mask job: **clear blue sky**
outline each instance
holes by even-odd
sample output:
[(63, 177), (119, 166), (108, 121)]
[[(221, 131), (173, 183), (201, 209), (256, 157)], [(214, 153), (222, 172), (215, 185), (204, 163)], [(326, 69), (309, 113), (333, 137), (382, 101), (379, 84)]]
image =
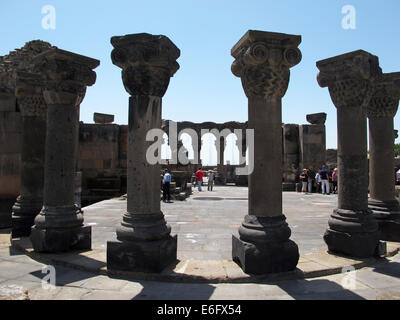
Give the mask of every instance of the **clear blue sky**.
[[(233, 76), (230, 69), (233, 59), (230, 55), (230, 49), (248, 29), (253, 29), (302, 35), (301, 49), (303, 56), (303, 62), (291, 69), (291, 78), (289, 88), (283, 100), (283, 123), (306, 123), (306, 113), (327, 112), (327, 148), (336, 148), (336, 110), (332, 103), (327, 89), (319, 87), (316, 80), (317, 70), (315, 61), (351, 51), (362, 49), (378, 56), (384, 72), (400, 71), (400, 0), (375, 1), (369, 0), (284, 0), (280, 1), (258, 0), (241, 1), (233, 0), (185, 0), (111, 1), (20, 0), (3, 2), (0, 21), (1, 45), (0, 56), (22, 46), (25, 42), (36, 39), (45, 40), (60, 48), (98, 59), (102, 62), (97, 69), (97, 83), (88, 89), (86, 97), (81, 106), (81, 121), (92, 122), (94, 112), (115, 114), (116, 123), (127, 124), (128, 96), (123, 87), (119, 68), (111, 63), (110, 54), (112, 50), (110, 40), (111, 36), (143, 32), (166, 35), (181, 49), (181, 56), (178, 61), (181, 67), (172, 80), (163, 101), (163, 118), (178, 121), (185, 120), (197, 122), (208, 121), (247, 121), (247, 100), (242, 89), (240, 79)], [(342, 28), (342, 8), (346, 5), (353, 5), (356, 10), (356, 30), (346, 30)], [(42, 7), (46, 5), (52, 5), (56, 10), (56, 30), (42, 29)], [(395, 130), (400, 128), (399, 116), (395, 117)]]

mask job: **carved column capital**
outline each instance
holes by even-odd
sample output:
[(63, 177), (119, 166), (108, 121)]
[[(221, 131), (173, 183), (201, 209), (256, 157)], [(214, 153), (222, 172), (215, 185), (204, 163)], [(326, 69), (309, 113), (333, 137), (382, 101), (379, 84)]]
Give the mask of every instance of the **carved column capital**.
[(380, 77), (382, 72), (379, 63), (378, 57), (362, 50), (359, 50), (316, 62), (317, 66), (320, 71), (317, 77), (317, 81), (321, 87), (328, 87), (334, 105), (338, 108), (351, 106), (358, 107), (365, 107), (370, 101), (372, 94), (375, 80)]
[(45, 100), (47, 104), (67, 104), (77, 106), (82, 102), (86, 92), (86, 87), (94, 84), (96, 80), (96, 74), (93, 70), (100, 64), (101, 61), (56, 48), (47, 51), (37, 56), (33, 61), (35, 65), (34, 71), (42, 74), (45, 82), (45, 88), (43, 92)]
[(111, 38), (111, 43), (114, 47), (111, 56), (113, 63), (122, 69), (122, 78), (126, 91), (131, 95), (150, 95), (163, 97), (168, 87), (170, 79), (176, 72), (179, 68), (179, 64), (175, 61), (180, 57), (180, 51), (168, 37), (161, 35), (152, 35), (144, 33), (121, 36), (116, 36)]
[(288, 87), (290, 76), (290, 68), (296, 65), (301, 61), (302, 57), (301, 51), (297, 48), (301, 41), (301, 36), (259, 31), (249, 30), (231, 50), (231, 54), (235, 59), (231, 67), (232, 73), (236, 76), (241, 78), (245, 93), (248, 98), (255, 97), (277, 97), (282, 98), (285, 94)]
[(367, 116), (370, 118), (395, 117), (398, 108), (400, 97), (400, 72), (396, 73), (387, 73), (382, 75), (382, 77), (377, 80), (374, 88), (374, 92), (367, 108)]
[(15, 83), (15, 95), (17, 99), (20, 110), (23, 117), (35, 117), (39, 118), (44, 119), (46, 118), (47, 106), (43, 97), (43, 85), (44, 85), (42, 77), (40, 75), (26, 72), (19, 71), (15, 71), (13, 76)]

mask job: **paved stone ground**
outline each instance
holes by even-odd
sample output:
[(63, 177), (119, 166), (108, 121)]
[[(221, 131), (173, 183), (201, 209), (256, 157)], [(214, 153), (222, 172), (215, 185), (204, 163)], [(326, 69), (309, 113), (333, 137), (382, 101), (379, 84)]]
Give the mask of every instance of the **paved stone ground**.
[(139, 300), (214, 300), (218, 299), (231, 300), (289, 300), (298, 299), (302, 300), (315, 299), (346, 299), (357, 300), (368, 299), (373, 300), (400, 299), (400, 254), (372, 266), (344, 274), (339, 274), (311, 279), (278, 281), (259, 284), (252, 283), (238, 284), (223, 283), (219, 284), (185, 283), (179, 283), (148, 281), (129, 281), (56, 266), (56, 286), (52, 288), (43, 288), (42, 279), (45, 275), (42, 271), (43, 264), (37, 262), (22, 254), (16, 252), (3, 245), (0, 249), (0, 299), (5, 297), (1, 294), (7, 292), (8, 288), (21, 288), (21, 291), (28, 290), (29, 299), (82, 300), (111, 299), (126, 300), (130, 299)]
[[(172, 228), (172, 233), (178, 234), (178, 259), (214, 260), (231, 259), (231, 242), (232, 234), (237, 234), (239, 227), (248, 211), (247, 197), (248, 189), (244, 187), (220, 187), (216, 186), (213, 192), (206, 191), (206, 186), (201, 193), (195, 188), (192, 196), (184, 201), (176, 201), (170, 204), (161, 202), (161, 208), (168, 222)], [(304, 194), (289, 192), (283, 192), (283, 210), (292, 231), (292, 239), (298, 244), (301, 255), (306, 255), (310, 253), (327, 249), (322, 237), (327, 227), (329, 216), (336, 205), (338, 195)], [(126, 209), (126, 200), (111, 199), (84, 208), (85, 223), (93, 226), (93, 249), (105, 249), (107, 240), (115, 240), (115, 226), (119, 224), (123, 213)]]
[[(400, 299), (400, 255), (380, 260), (371, 266), (347, 273), (307, 279), (266, 281), (259, 283), (186, 283), (151, 281), (145, 280), (135, 281), (56, 266), (56, 287), (52, 289), (42, 287), (42, 278), (47, 275), (41, 271), (44, 265), (13, 249), (8, 240), (9, 230), (0, 231), (0, 299), (7, 299), (7, 294), (18, 292), (33, 299), (92, 300), (97, 299), (173, 300), (213, 300), (217, 299), (236, 300), (243, 299), (254, 300), (277, 299), (289, 300), (296, 299)], [(162, 209), (171, 225), (174, 233), (178, 233), (178, 256), (182, 259), (210, 260), (230, 259), (231, 234), (236, 232), (247, 210), (247, 188), (217, 187), (215, 192), (195, 192), (187, 201), (170, 204), (162, 204)], [(320, 250), (327, 250), (322, 238), (327, 225), (328, 218), (337, 201), (336, 196), (308, 195), (293, 193), (284, 193), (284, 212), (293, 231), (292, 239), (297, 242), (303, 257), (317, 255)], [(119, 222), (126, 205), (125, 201), (114, 199), (85, 208), (85, 221), (93, 226), (93, 248), (104, 251), (106, 241), (115, 237), (115, 227)], [(204, 199), (204, 197), (215, 197), (220, 199)], [(331, 263), (325, 254), (327, 266)]]

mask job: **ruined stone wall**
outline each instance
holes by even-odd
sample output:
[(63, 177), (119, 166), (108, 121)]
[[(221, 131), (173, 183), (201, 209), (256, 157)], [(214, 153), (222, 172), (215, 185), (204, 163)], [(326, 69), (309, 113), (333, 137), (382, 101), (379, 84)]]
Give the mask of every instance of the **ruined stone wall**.
[(109, 198), (122, 195), (126, 192), (126, 151), (127, 147), (126, 142), (125, 126), (121, 126), (114, 124), (87, 124), (80, 122), (78, 162), (78, 170), (82, 172), (82, 201), (83, 205), (95, 202), (100, 199)]
[[(128, 126), (108, 123), (101, 123), (89, 124), (81, 122), (79, 132), (79, 143), (77, 167), (77, 171), (82, 172), (82, 191), (81, 200), (83, 206), (105, 199), (122, 195), (126, 193), (126, 177), (128, 138)], [(292, 124), (283, 124), (282, 128), (283, 148), (283, 178), (284, 190), (294, 190), (295, 184), (298, 180), (299, 168), (312, 167), (318, 168), (324, 164), (326, 155), (325, 148), (325, 126), (321, 124), (302, 125)], [(0, 124), (0, 199), (12, 198), (11, 204), (19, 194), (20, 180), (20, 160), (21, 116), (17, 109), (15, 98), (11, 95), (2, 94), (1, 99)], [(236, 176), (234, 171), (237, 166), (231, 165), (218, 166), (218, 171), (225, 177), (221, 181), (241, 185), (247, 185), (247, 176)], [(228, 123), (231, 128), (245, 128), (247, 123)], [(178, 128), (182, 130), (184, 123), (197, 129), (196, 124), (187, 122), (178, 123)]]

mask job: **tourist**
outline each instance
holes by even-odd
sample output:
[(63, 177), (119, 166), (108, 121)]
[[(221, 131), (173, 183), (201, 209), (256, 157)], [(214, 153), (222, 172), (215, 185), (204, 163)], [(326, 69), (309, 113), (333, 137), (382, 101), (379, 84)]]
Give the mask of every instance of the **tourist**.
[(322, 168), (319, 173), (321, 181), (321, 184), (322, 194), (330, 195), (329, 182), (329, 174), (327, 170), (325, 165), (323, 165)]
[(320, 192), (321, 184), (321, 179), (318, 171), (315, 176), (316, 188), (316, 193), (319, 193)]
[(336, 168), (333, 170), (332, 177), (333, 191), (332, 189), (333, 194), (336, 194), (338, 189), (337, 187), (338, 175), (338, 169)]
[(310, 167), (307, 171), (308, 179), (308, 192), (311, 193), (312, 193), (314, 177), (314, 172)]
[(165, 169), (165, 171), (163, 179), (163, 202), (171, 203), (170, 188), (171, 179), (172, 179), (171, 175), (168, 170), (169, 169)]
[(208, 191), (213, 191), (214, 177), (214, 172), (211, 170), (209, 170), (208, 175)]
[(202, 186), (203, 179), (204, 173), (201, 168), (201, 167), (196, 171), (195, 176), (196, 174), (196, 182), (198, 187), (198, 191), (201, 192), (202, 190), (201, 186)]
[(328, 168), (328, 175), (330, 190), (333, 190), (333, 182), (332, 178), (333, 174), (333, 168), (332, 170), (329, 166)]
[(400, 168), (398, 171), (397, 169), (396, 176), (396, 183), (397, 185), (400, 184)]
[(307, 193), (307, 189), (308, 179), (307, 169), (303, 169), (303, 171), (300, 175), (300, 179), (302, 183), (302, 188), (301, 192), (306, 193)]

